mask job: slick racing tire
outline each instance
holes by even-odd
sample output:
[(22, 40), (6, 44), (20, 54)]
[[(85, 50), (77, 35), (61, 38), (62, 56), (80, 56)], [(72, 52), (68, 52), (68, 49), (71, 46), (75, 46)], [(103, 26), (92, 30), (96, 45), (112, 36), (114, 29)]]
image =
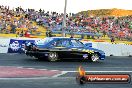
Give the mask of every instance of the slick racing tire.
[(90, 58), (90, 61), (93, 62), (97, 62), (99, 59), (99, 55), (97, 54), (92, 54)]
[(48, 61), (53, 62), (57, 61), (58, 59), (58, 54), (55, 52), (50, 52), (48, 55)]

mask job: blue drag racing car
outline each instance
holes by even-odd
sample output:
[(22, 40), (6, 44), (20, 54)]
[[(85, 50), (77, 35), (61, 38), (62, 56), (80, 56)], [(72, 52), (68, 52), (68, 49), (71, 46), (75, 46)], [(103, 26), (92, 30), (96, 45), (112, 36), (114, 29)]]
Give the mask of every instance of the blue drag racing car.
[(91, 47), (84, 44), (78, 39), (62, 37), (47, 37), (47, 38), (37, 41), (34, 43), (26, 44), (26, 46), (25, 51), (26, 55), (36, 57), (34, 58), (43, 59), (47, 59), (49, 61), (57, 61), (63, 59), (76, 59), (89, 60), (93, 62), (95, 62), (99, 60), (104, 60), (105, 58), (105, 53), (101, 50), (96, 49)]

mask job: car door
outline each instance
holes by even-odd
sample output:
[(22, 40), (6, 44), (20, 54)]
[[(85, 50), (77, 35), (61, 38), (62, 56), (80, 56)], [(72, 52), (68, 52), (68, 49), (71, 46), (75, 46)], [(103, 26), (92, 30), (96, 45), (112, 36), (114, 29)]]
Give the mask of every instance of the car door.
[(70, 51), (71, 51), (69, 47), (70, 47), (70, 40), (68, 39), (60, 39), (56, 40), (57, 41), (52, 42), (51, 47), (51, 51), (54, 51), (58, 53), (60, 58), (70, 58), (71, 56), (70, 55)]
[(79, 50), (84, 48), (84, 45), (79, 41), (75, 39), (71, 39), (70, 43), (71, 41), (71, 47), (72, 45), (71, 50), (72, 50), (71, 53), (72, 58), (74, 58), (79, 59), (83, 57), (83, 53)]
[[(76, 45), (75, 47), (74, 44), (72, 44), (74, 40), (72, 39), (62, 39), (64, 40), (60, 40), (58, 44), (58, 47), (62, 47), (59, 49), (60, 56), (61, 58), (74, 59), (76, 58), (77, 59), (83, 56), (78, 52), (78, 46)], [(75, 39), (75, 41), (76, 41), (76, 40)]]

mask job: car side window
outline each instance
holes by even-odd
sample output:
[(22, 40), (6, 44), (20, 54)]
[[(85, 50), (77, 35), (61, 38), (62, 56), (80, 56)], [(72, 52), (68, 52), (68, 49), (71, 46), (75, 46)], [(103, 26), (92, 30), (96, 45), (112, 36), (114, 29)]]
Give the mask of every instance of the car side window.
[(51, 43), (51, 47), (61, 47), (62, 43), (61, 45), (61, 40), (56, 40), (58, 41), (55, 41)]
[(68, 40), (56, 40), (58, 41), (54, 41), (51, 45), (54, 47), (69, 47), (70, 45), (70, 41)]
[(80, 42), (77, 40), (71, 40), (71, 42), (74, 48), (75, 47), (84, 47), (84, 45)]
[(56, 40), (56, 47), (62, 47), (62, 40), (58, 40), (57, 42)]
[(62, 45), (64, 47), (69, 47), (71, 45), (69, 40), (63, 40)]

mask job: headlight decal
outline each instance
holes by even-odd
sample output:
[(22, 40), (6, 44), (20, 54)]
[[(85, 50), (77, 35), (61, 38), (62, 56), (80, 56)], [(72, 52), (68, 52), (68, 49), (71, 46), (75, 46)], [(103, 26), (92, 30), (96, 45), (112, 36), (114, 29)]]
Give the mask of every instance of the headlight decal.
[(91, 54), (95, 52), (92, 50), (88, 50), (84, 49), (81, 51), (86, 52)]

